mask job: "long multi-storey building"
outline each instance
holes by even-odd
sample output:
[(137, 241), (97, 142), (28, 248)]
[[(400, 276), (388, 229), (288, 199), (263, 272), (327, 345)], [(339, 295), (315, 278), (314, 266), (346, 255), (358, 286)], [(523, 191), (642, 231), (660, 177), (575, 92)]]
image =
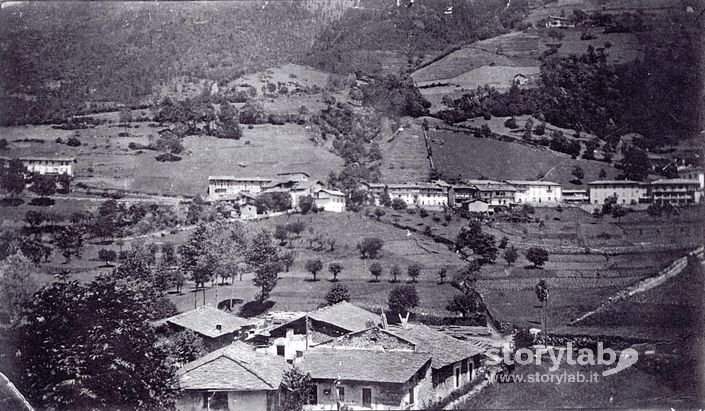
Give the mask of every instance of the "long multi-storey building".
[(601, 180), (588, 183), (589, 191), (590, 204), (597, 205), (605, 204), (607, 199), (616, 197), (617, 204), (624, 205), (636, 205), (650, 202), (649, 191), (649, 184), (630, 180)]
[(241, 193), (247, 193), (255, 195), (263, 191), (263, 187), (273, 182), (272, 178), (248, 177), (222, 176), (209, 176), (208, 181), (208, 193), (207, 198), (209, 201), (230, 200), (232, 201), (239, 200)]
[(562, 200), (561, 186), (558, 183), (546, 181), (507, 180), (506, 183), (515, 188), (514, 202), (518, 204), (527, 204), (535, 206), (557, 206)]
[(690, 205), (700, 203), (702, 192), (700, 188), (700, 184), (698, 180), (688, 179), (662, 179), (651, 182), (650, 186), (651, 190), (651, 198), (654, 203), (669, 203), (675, 205)]
[[(76, 162), (76, 159), (71, 157), (22, 157), (17, 159), (19, 159), (28, 172), (41, 174), (42, 175), (63, 175), (74, 176), (74, 171), (73, 166)], [(13, 159), (6, 157), (0, 157), (0, 161), (5, 164), (6, 164)]]

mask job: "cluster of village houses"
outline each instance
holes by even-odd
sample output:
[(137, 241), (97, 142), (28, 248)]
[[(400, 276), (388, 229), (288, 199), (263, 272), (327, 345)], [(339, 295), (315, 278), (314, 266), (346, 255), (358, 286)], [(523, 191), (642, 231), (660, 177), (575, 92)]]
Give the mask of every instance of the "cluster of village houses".
[[(563, 188), (558, 183), (538, 180), (529, 181), (519, 180), (496, 181), (490, 180), (466, 180), (458, 184), (450, 184), (443, 181), (391, 184), (362, 183), (362, 188), (371, 195), (378, 206), (385, 195), (390, 199), (400, 198), (410, 207), (418, 207), (427, 209), (464, 208), (470, 212), (491, 213), (498, 207), (508, 207), (526, 204), (537, 207), (554, 207), (560, 205), (587, 206), (600, 206), (615, 199), (617, 204), (635, 208), (643, 208), (653, 203), (669, 203), (679, 206), (686, 206), (700, 203), (705, 185), (703, 169), (685, 169), (680, 171), (682, 178), (657, 180), (649, 182), (641, 182), (625, 180), (601, 180), (590, 182), (585, 189)], [(324, 211), (339, 212), (345, 211), (345, 194), (337, 190), (327, 189), (321, 181), (311, 180), (307, 173), (284, 173), (272, 178), (221, 176), (209, 177), (207, 200), (212, 201), (231, 201), (240, 204), (243, 218), (256, 216), (254, 201), (257, 195), (267, 192), (285, 192), (290, 194), (294, 210), (303, 196), (312, 196), (315, 206)]]
[(491, 338), (486, 330), (464, 340), (454, 338), (439, 329), (402, 320), (401, 324), (389, 325), (384, 315), (375, 314), (345, 301), (309, 312), (276, 312), (259, 319), (240, 318), (210, 306), (203, 306), (160, 321), (156, 324), (163, 333), (190, 330), (203, 339), (208, 355), (181, 366), (178, 375), (182, 393), (176, 408), (180, 411), (208, 409), (244, 409), (273, 411), (280, 409), (282, 400), (281, 382), (285, 372), (293, 366), (310, 375), (313, 386), (305, 410), (339, 410), (343, 405), (351, 409), (419, 409), (442, 400), (459, 390), (468, 390), (496, 371), (488, 362), (493, 350), (510, 349), (505, 340)]

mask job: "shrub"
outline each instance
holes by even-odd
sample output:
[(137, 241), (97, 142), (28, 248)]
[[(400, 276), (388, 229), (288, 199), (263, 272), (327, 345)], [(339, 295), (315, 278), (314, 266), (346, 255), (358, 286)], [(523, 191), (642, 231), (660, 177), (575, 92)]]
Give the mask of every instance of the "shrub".
[(327, 293), (325, 297), (327, 304), (330, 305), (336, 304), (343, 301), (350, 301), (350, 294), (349, 289), (345, 286), (341, 284), (334, 284), (331, 288)]
[(515, 129), (519, 128), (519, 127), (515, 118), (513, 117), (511, 117), (504, 122), (504, 126), (511, 129)]
[(362, 253), (362, 259), (369, 258), (373, 259), (377, 257), (383, 245), (383, 241), (381, 239), (374, 237), (366, 237), (359, 243), (357, 245), (358, 250)]
[(391, 205), (394, 210), (403, 210), (407, 208), (407, 206), (406, 202), (402, 199), (397, 197), (392, 200)]
[(73, 147), (76, 147), (81, 146), (81, 143), (79, 139), (73, 136), (67, 140), (66, 145)]
[(543, 248), (539, 247), (532, 247), (527, 250), (526, 255), (527, 259), (536, 267), (543, 266), (545, 262), (549, 260), (549, 254), (547, 250)]
[(170, 153), (164, 153), (155, 157), (156, 160), (160, 162), (173, 162), (180, 161), (182, 158), (174, 154)]

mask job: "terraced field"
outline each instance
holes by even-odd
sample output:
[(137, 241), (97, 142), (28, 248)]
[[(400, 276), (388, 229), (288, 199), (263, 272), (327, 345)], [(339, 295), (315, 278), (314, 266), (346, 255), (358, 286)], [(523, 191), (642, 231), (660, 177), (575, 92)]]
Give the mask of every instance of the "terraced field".
[(414, 124), (397, 133), (392, 136), (386, 137), (379, 143), (382, 150), (384, 161), (382, 168), (382, 177), (384, 182), (389, 183), (399, 183), (421, 181), (425, 181), (429, 178), (430, 168), (426, 153), (422, 128), (418, 125)]

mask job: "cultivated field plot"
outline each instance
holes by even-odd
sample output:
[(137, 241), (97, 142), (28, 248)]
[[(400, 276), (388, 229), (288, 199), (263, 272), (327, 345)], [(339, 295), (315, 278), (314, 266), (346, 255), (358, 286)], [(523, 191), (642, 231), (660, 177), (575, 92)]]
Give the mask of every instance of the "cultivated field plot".
[[(606, 163), (579, 159), (573, 160), (567, 155), (556, 153), (547, 149), (541, 149), (518, 144), (489, 139), (480, 139), (464, 133), (431, 130), (429, 134), (432, 139), (433, 159), (437, 168), (449, 176), (459, 176), (466, 178), (490, 177), (496, 180), (517, 179), (532, 180), (543, 174), (547, 181), (553, 181), (565, 186), (573, 186), (570, 182), (575, 177), (571, 175), (573, 167), (577, 165), (583, 168), (585, 175), (584, 181), (597, 180), (601, 168), (611, 169)], [(616, 174), (615, 170), (607, 173)]]
[(702, 307), (702, 302), (704, 298), (705, 282), (703, 278), (703, 269), (701, 264), (697, 263), (677, 276), (668, 280), (663, 284), (650, 290), (635, 295), (625, 300), (610, 305), (606, 309), (588, 317), (571, 328), (586, 329), (593, 333), (605, 331), (614, 334), (637, 336), (647, 338), (673, 340), (691, 335), (697, 335), (702, 332), (705, 316)]
[(598, 373), (598, 381), (591, 383), (565, 383), (557, 384), (555, 380), (551, 382), (529, 383), (500, 383), (491, 385), (465, 403), (460, 404), (459, 409), (524, 409), (529, 404), (534, 408), (566, 409), (581, 408), (617, 409), (636, 408), (697, 408), (702, 399), (696, 398), (691, 394), (698, 391), (698, 363), (691, 360), (665, 360), (654, 363), (642, 362), (641, 355), (638, 363), (616, 374), (603, 377), (600, 373), (605, 370), (605, 366), (569, 365), (564, 361), (556, 371), (550, 371), (551, 361), (545, 361), (540, 365), (517, 366), (515, 374), (527, 376), (533, 374), (562, 376), (565, 371), (569, 374), (582, 373)]
[(307, 171), (314, 178), (323, 179), (331, 171), (342, 165), (342, 160), (324, 148), (313, 144), (302, 126), (294, 125), (275, 126), (259, 125), (251, 129), (244, 129), (242, 140), (230, 140), (208, 137), (188, 136), (183, 140), (187, 153), (180, 162), (172, 163), (161, 163), (154, 160), (155, 152), (117, 156), (110, 152), (99, 152), (78, 160), (80, 169), (91, 168), (95, 171), (92, 177), (84, 177), (80, 180), (92, 185), (131, 189), (143, 192), (164, 194), (205, 195), (208, 175), (233, 175), (242, 177), (259, 176), (273, 176), (278, 172)]
[[(557, 40), (549, 38), (544, 38), (540, 43), (541, 53), (549, 48), (548, 44), (554, 44), (558, 43), (562, 45), (558, 50), (558, 56), (580, 55), (585, 54), (589, 45), (596, 49), (599, 48), (604, 48), (608, 56), (608, 62), (615, 64), (623, 64), (638, 59), (642, 59), (645, 48), (645, 43), (632, 33), (610, 33), (606, 34), (602, 33), (602, 28), (583, 29), (578, 28), (563, 30), (565, 36), (562, 40)], [(588, 32), (597, 38), (590, 40), (581, 40), (580, 37), (583, 32)]]
[(471, 46), (466, 46), (449, 54), (441, 59), (410, 74), (417, 83), (431, 82), (449, 79), (476, 68), (493, 64), (503, 66), (520, 66), (519, 62), (515, 62), (512, 58), (500, 55)]
[(382, 152), (384, 161), (381, 167), (382, 178), (385, 183), (400, 183), (420, 181), (426, 181), (430, 173), (430, 168), (426, 153), (426, 149), (423, 136), (423, 132), (420, 126), (415, 124), (409, 124), (404, 130), (393, 133), (391, 136), (384, 136), (383, 140), (379, 142)]

